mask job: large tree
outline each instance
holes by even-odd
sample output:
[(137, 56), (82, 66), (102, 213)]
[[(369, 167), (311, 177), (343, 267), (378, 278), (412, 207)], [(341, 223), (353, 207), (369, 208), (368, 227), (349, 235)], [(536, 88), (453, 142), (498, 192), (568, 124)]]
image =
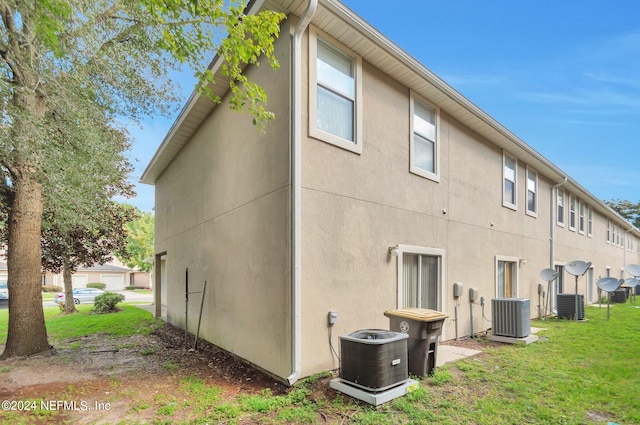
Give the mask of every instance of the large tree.
[(136, 211), (129, 207), (103, 198), (91, 211), (92, 215), (85, 217), (85, 224), (71, 227), (61, 226), (55, 216), (55, 210), (51, 211), (45, 210), (42, 237), (42, 269), (56, 273), (62, 272), (64, 285), (65, 301), (64, 309), (65, 313), (72, 313), (76, 311), (72, 294), (72, 275), (79, 266), (91, 267), (95, 264), (103, 264), (112, 259), (113, 255), (123, 258), (129, 258), (126, 251), (127, 239), (125, 226), (136, 218)]
[(152, 262), (150, 260), (154, 254), (154, 216), (149, 212), (144, 212), (136, 209), (136, 218), (129, 222), (125, 225), (126, 235), (126, 243), (124, 256), (119, 256), (119, 259), (129, 267), (135, 269), (145, 272), (150, 272), (152, 268)]
[(204, 93), (214, 75), (200, 67), (215, 51), (227, 60), (223, 71), (229, 74), (233, 106), (250, 110), (260, 126), (271, 117), (264, 107), (264, 91), (244, 79), (242, 68), (264, 56), (274, 67), (273, 45), (282, 15), (269, 12), (245, 17), (243, 4), (233, 0), (40, 0), (36, 1), (0, 0), (0, 175), (0, 199), (6, 210), (9, 305), (8, 337), (3, 357), (31, 355), (49, 349), (40, 294), (41, 253), (40, 242), (44, 204), (60, 209), (55, 217), (69, 229), (83, 220), (78, 212), (89, 204), (92, 191), (84, 191), (90, 176), (109, 176), (113, 166), (123, 166), (111, 162), (95, 167), (82, 167), (81, 155), (109, 148), (108, 129), (116, 127), (117, 118), (140, 119), (143, 115), (169, 111), (167, 107), (175, 102), (174, 91), (167, 76), (175, 62), (187, 62), (197, 69)]
[(626, 200), (614, 199), (616, 200), (605, 201), (605, 203), (636, 227), (640, 229), (640, 202), (636, 203)]

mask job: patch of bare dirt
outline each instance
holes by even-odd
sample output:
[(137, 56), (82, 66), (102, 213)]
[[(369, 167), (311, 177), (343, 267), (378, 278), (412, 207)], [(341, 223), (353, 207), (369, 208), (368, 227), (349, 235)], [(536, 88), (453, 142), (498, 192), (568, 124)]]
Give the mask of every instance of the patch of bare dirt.
[[(103, 335), (94, 335), (67, 340), (49, 353), (23, 358), (0, 361), (0, 399), (15, 403), (11, 407), (23, 409), (0, 412), (0, 422), (42, 424), (68, 423), (83, 424), (144, 423), (193, 420), (198, 414), (191, 408), (179, 408), (168, 417), (157, 413), (165, 406), (173, 404), (188, 405), (191, 397), (183, 380), (193, 377), (219, 389), (222, 401), (229, 401), (241, 394), (256, 394), (268, 389), (274, 394), (284, 394), (288, 389), (285, 385), (227, 352), (205, 341), (199, 340), (197, 350), (190, 350), (194, 341), (191, 335), (185, 345), (184, 330), (166, 324), (151, 335), (138, 335), (114, 338)], [(322, 377), (310, 386), (310, 399), (320, 406), (333, 401), (338, 394), (328, 386), (331, 377)], [(447, 341), (446, 344), (484, 351), (488, 347), (502, 344), (481, 339), (465, 338), (458, 341)], [(331, 411), (323, 412), (320, 407), (319, 418), (329, 422)], [(440, 391), (460, 391), (444, 385)], [(24, 402), (33, 403), (26, 412)]]
[(450, 340), (439, 344), (442, 345), (448, 345), (471, 349), (481, 351), (491, 347), (500, 347), (505, 345), (500, 342), (490, 340), (480, 337), (476, 338), (466, 337), (458, 340)]
[[(200, 339), (196, 351), (185, 348), (184, 331), (167, 324), (152, 334), (113, 338), (100, 334), (66, 341), (49, 353), (29, 357), (0, 361), (0, 399), (9, 401), (0, 414), (3, 422), (25, 420), (29, 423), (111, 424), (126, 420), (131, 423), (148, 423), (153, 421), (159, 407), (173, 400), (180, 403), (189, 396), (181, 382), (188, 377), (198, 378), (220, 389), (222, 399), (229, 399), (241, 394), (259, 393), (268, 387), (275, 394), (285, 393), (286, 386), (227, 352)], [(188, 414), (182, 413), (183, 417), (172, 416), (171, 420), (188, 419)], [(186, 347), (193, 347), (193, 340), (191, 336)]]

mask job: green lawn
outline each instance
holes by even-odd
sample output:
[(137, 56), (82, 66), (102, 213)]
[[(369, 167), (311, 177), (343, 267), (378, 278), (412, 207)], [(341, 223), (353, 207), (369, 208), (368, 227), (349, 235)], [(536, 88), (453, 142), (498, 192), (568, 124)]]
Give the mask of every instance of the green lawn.
[(47, 301), (49, 301), (53, 302), (55, 294), (56, 293), (51, 293), (43, 292), (42, 295), (42, 300), (46, 302)]
[[(605, 424), (609, 422), (621, 424), (640, 424), (640, 358), (640, 301), (633, 304), (613, 305), (609, 321), (606, 308), (587, 307), (586, 322), (553, 319), (533, 322), (533, 326), (546, 329), (538, 333), (542, 340), (529, 345), (484, 346), (484, 354), (451, 363), (437, 369), (434, 376), (423, 379), (419, 390), (376, 408), (329, 389), (326, 374), (305, 379), (285, 395), (274, 395), (267, 389), (256, 395), (243, 394), (222, 399), (221, 390), (196, 377), (183, 380), (174, 389), (181, 394), (159, 394), (151, 401), (136, 404), (132, 401), (132, 411), (151, 409), (159, 423), (175, 424), (236, 423), (425, 424)], [(90, 315), (91, 306), (80, 306), (80, 314), (65, 316), (55, 307), (44, 309), (51, 343), (95, 332), (104, 332), (115, 336), (149, 332), (156, 322), (148, 312), (123, 304), (123, 311), (116, 314)], [(0, 342), (6, 338), (7, 312), (0, 310)], [(137, 423), (123, 416), (121, 424)], [(189, 420), (179, 421), (171, 419), (174, 414)]]
[[(301, 397), (293, 401), (290, 396), (280, 398), (267, 395), (259, 397), (241, 397), (225, 409), (238, 413), (230, 423), (246, 421), (276, 423), (280, 420), (302, 423), (330, 423), (387, 424), (534, 424), (640, 424), (640, 310), (638, 301), (633, 304), (613, 305), (609, 321), (606, 308), (587, 307), (586, 322), (553, 319), (533, 322), (533, 326), (546, 329), (537, 334), (543, 339), (530, 345), (502, 345), (492, 348), (487, 345), (484, 355), (469, 358), (438, 368), (434, 376), (424, 379), (419, 390), (376, 408), (364, 404), (342, 395), (331, 397)], [(213, 422), (229, 418), (213, 414), (207, 418)], [(306, 382), (295, 391), (304, 392), (306, 388), (314, 388)]]
[[(135, 334), (148, 334), (153, 331), (156, 321), (152, 314), (137, 307), (121, 303), (117, 305), (123, 310), (115, 314), (92, 314), (93, 305), (87, 304), (76, 306), (80, 313), (69, 315), (62, 314), (58, 306), (44, 307), (44, 311), (48, 337), (52, 344), (71, 338), (97, 333), (103, 333), (114, 336), (125, 336)], [(0, 343), (4, 344), (6, 340), (8, 324), (8, 309), (0, 310)]]

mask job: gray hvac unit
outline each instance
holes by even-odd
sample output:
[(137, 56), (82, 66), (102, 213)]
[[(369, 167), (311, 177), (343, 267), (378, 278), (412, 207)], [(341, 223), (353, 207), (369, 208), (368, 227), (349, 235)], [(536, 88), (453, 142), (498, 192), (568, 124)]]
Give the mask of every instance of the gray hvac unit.
[(375, 329), (365, 329), (357, 331), (345, 336), (340, 336), (341, 363), (340, 376), (345, 382), (355, 387), (369, 391), (377, 392), (391, 388), (407, 381), (409, 377), (408, 370), (407, 334)]
[(522, 298), (498, 298), (492, 300), (492, 322), (494, 335), (518, 338), (527, 337), (530, 333), (530, 300)]
[(574, 314), (576, 307), (576, 295), (578, 298), (578, 315), (577, 320), (584, 320), (584, 298), (583, 294), (557, 294), (557, 317), (567, 319), (575, 319)]
[(628, 297), (628, 292), (627, 288), (620, 288), (611, 294), (611, 302), (614, 303), (624, 303), (627, 301)]

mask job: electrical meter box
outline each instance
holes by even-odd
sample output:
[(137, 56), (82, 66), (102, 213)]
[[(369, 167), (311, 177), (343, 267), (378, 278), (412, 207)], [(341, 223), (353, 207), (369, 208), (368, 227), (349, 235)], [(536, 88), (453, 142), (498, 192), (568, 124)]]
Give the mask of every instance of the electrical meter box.
[(479, 292), (477, 288), (474, 287), (469, 289), (469, 300), (470, 302), (474, 302), (478, 300), (479, 296)]
[(462, 296), (463, 294), (463, 285), (459, 283), (454, 283), (453, 286), (453, 296), (456, 298), (458, 298)]

